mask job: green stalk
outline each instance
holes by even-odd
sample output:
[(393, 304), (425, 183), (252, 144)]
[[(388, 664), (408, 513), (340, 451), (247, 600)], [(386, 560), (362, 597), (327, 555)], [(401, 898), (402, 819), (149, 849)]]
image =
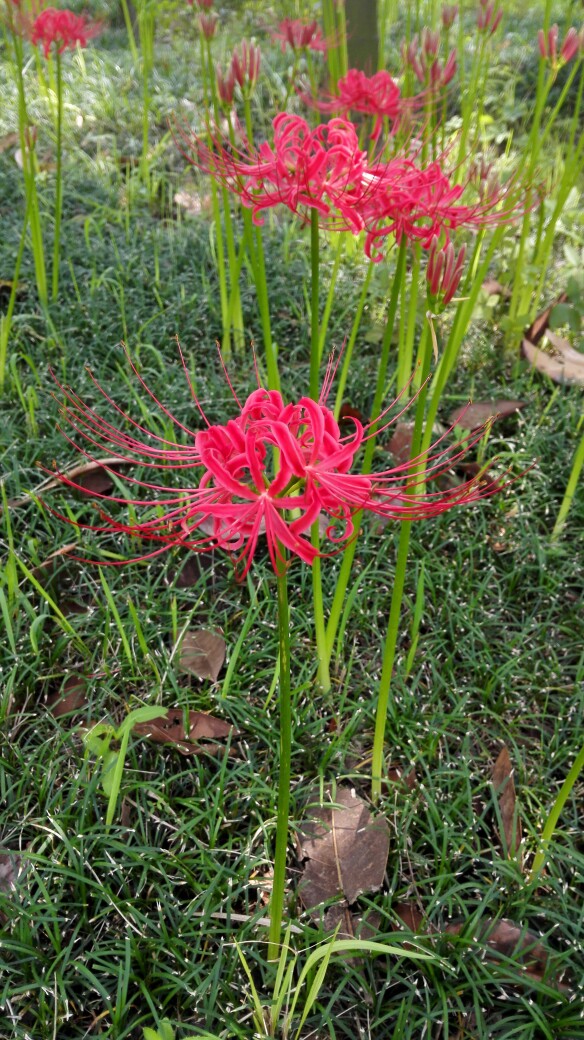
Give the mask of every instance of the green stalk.
[(584, 432), (575, 454), (572, 468), (564, 496), (551, 536), (552, 543), (558, 538), (563, 528), (565, 520), (575, 496), (577, 486), (584, 464)]
[(23, 176), (29, 216), (37, 290), (41, 305), (45, 308), (48, 301), (48, 292), (41, 220), (36, 180), (36, 169), (34, 147), (30, 136), (27, 132), (30, 126), (27, 111), (23, 72), (24, 64), (22, 41), (17, 34), (12, 33), (17, 79), (19, 134), (23, 168)]
[(121, 4), (123, 15), (128, 37), (128, 41), (133, 62), (137, 66), (139, 62), (139, 56), (131, 19), (127, 2), (127, 0), (121, 0)]
[(540, 848), (535, 856), (528, 879), (528, 883), (532, 883), (537, 880), (546, 860), (551, 840), (563, 809), (584, 765), (584, 747), (583, 745), (558, 794), (544, 826)]
[(360, 325), (370, 283), (374, 267), (374, 262), (370, 260), (367, 271), (363, 284), (349, 339), (343, 353), (343, 363), (341, 373), (338, 382), (334, 412), (337, 419), (343, 402), (343, 397), (348, 375), (352, 355)]
[(52, 289), (52, 301), (57, 300), (59, 277), (60, 247), (60, 235), (63, 195), (62, 162), (62, 127), (63, 111), (62, 88), (62, 69), (61, 56), (57, 47), (56, 52), (56, 82), (57, 104), (56, 148), (56, 178), (54, 239), (53, 248)]
[[(381, 412), (391, 343), (401, 286), (405, 270), (407, 243), (405, 237), (399, 247), (388, 311), (378, 370), (376, 392), (372, 412), (376, 418)], [(330, 660), (342, 612), (345, 595), (350, 578), (352, 565), (357, 545), (358, 536), (362, 515), (362, 511), (354, 516), (355, 535), (345, 549), (326, 628), (326, 651)], [(362, 471), (365, 475), (370, 472), (375, 448), (375, 436), (371, 436), (366, 445)], [(372, 424), (370, 433), (374, 434), (376, 425)]]
[(344, 236), (342, 232), (338, 232), (338, 236), (337, 245), (327, 298), (319, 330), (318, 354), (320, 363), (322, 359), (329, 322), (335, 295), (336, 284), (344, 250)]
[(405, 334), (403, 342), (400, 342), (400, 349), (397, 368), (397, 389), (400, 393), (407, 385), (412, 373), (413, 348), (416, 325), (416, 318), (419, 284), (419, 277), (421, 262), (421, 247), (417, 244), (414, 248), (414, 256), (411, 275), (409, 301), (405, 326)]
[[(329, 647), (324, 619), (324, 604), (322, 586), (321, 559), (318, 555), (314, 560), (312, 566), (313, 607), (316, 645), (318, 658), (318, 683), (323, 692), (328, 693), (331, 687), (330, 670), (330, 661), (333, 647)], [(318, 551), (320, 547), (319, 521), (315, 520), (311, 528), (311, 541), (314, 548)]]
[(314, 400), (318, 400), (319, 390), (319, 374), (320, 366), (319, 343), (319, 238), (318, 211), (312, 207), (310, 228), (311, 234), (311, 342), (310, 365), (310, 395)]
[[(244, 209), (244, 225), (248, 230), (251, 245), (250, 254), (252, 261), (252, 267), (263, 335), (268, 381), (268, 389), (280, 390), (280, 381), (276, 345), (273, 340), (272, 333), (265, 263), (265, 258), (261, 228), (256, 225), (253, 228), (253, 239), (250, 233), (252, 221), (249, 210)], [(247, 137), (251, 144), (253, 140), (253, 131), (249, 98), (244, 98), (244, 107)]]
[[(402, 520), (400, 526), (400, 532), (387, 631), (383, 654), (382, 669), (376, 714), (372, 760), (372, 798), (374, 802), (379, 799), (381, 792), (385, 735), (393, 670), (397, 646), (409, 549), (412, 520)], [(414, 459), (419, 455), (423, 426), (424, 408), (428, 388), (424, 386), (420, 392), (416, 402), (416, 411), (410, 458)], [(431, 351), (429, 324), (426, 322), (422, 334), (418, 354), (422, 361), (422, 380), (426, 379), (430, 369)], [(424, 463), (419, 463), (410, 470), (410, 476), (415, 476)], [(414, 495), (416, 490), (410, 487), (409, 494)]]
[(8, 345), (13, 313), (18, 289), (18, 281), (26, 240), (26, 235), (30, 210), (30, 197), (27, 191), (27, 201), (24, 220), (13, 276), (12, 286), (6, 314), (0, 316), (0, 393), (3, 392), (5, 380)]
[[(279, 692), (280, 726), (280, 743), (276, 837), (273, 884), (270, 905), (270, 915), (268, 961), (278, 960), (280, 952), (279, 946), (281, 937), (286, 878), (286, 863), (288, 839), (291, 767), (291, 735), (292, 723), (290, 667), (290, 626), (287, 583), (287, 574), (284, 559), (282, 573), (277, 575), (278, 619), (280, 663)], [(284, 554), (283, 546), (279, 549)]]

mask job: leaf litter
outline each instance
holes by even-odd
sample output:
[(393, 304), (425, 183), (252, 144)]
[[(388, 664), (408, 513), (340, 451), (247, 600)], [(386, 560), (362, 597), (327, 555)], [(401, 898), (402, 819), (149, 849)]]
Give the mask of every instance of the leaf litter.
[(224, 638), (218, 633), (209, 629), (200, 628), (188, 630), (182, 638), (179, 645), (179, 666), (182, 671), (192, 674), (201, 679), (209, 679), (216, 682), (225, 660), (226, 652), (226, 646)]

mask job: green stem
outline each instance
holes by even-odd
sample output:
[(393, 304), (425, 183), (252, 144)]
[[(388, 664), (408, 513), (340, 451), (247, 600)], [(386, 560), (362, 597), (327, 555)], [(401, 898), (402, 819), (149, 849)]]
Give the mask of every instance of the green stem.
[(128, 36), (128, 40), (133, 62), (136, 66), (139, 61), (139, 56), (131, 19), (127, 2), (127, 0), (121, 0), (121, 5), (125, 24)]
[(535, 856), (528, 879), (528, 884), (536, 881), (543, 867), (548, 854), (549, 846), (564, 806), (584, 766), (584, 747), (583, 745), (558, 794), (544, 826), (540, 848)]
[(288, 839), (291, 767), (291, 735), (292, 723), (290, 667), (290, 627), (286, 570), (284, 560), (282, 573), (277, 575), (278, 619), (280, 662), (279, 693), (280, 723), (280, 744), (276, 838), (273, 884), (270, 906), (270, 915), (268, 959), (272, 961), (278, 959), (280, 952), (279, 946), (281, 937), (286, 878), (286, 863)]
[[(399, 540), (387, 631), (383, 654), (382, 669), (376, 713), (372, 762), (372, 800), (377, 801), (381, 793), (383, 769), (385, 735), (393, 670), (396, 654), (409, 549), (412, 520), (402, 520), (400, 527)], [(418, 396), (416, 403), (416, 413), (410, 456), (413, 460), (419, 455), (423, 425), (424, 409), (428, 386), (424, 386)], [(422, 378), (426, 379), (430, 369), (431, 349), (428, 323), (426, 322), (421, 337), (418, 354), (422, 361)], [(418, 463), (409, 473), (415, 477), (422, 464)], [(408, 493), (414, 495), (416, 490), (412, 487)]]
[(14, 271), (12, 285), (6, 315), (0, 315), (0, 393), (3, 393), (6, 371), (6, 364), (9, 338), (13, 314), (18, 288), (18, 282), (25, 243), (30, 211), (30, 195), (27, 191), (26, 209)]
[(311, 234), (311, 342), (310, 365), (310, 395), (314, 400), (318, 400), (319, 392), (319, 375), (320, 365), (319, 342), (319, 236), (318, 211), (312, 207), (310, 224)]
[[(376, 392), (372, 412), (375, 418), (381, 413), (391, 343), (401, 286), (405, 270), (407, 244), (405, 237), (399, 247), (390, 299), (378, 370)], [(355, 515), (354, 520), (355, 535), (344, 550), (342, 563), (334, 594), (326, 630), (326, 648), (329, 662), (342, 612), (345, 595), (350, 578), (352, 565), (357, 546), (358, 534), (362, 517), (362, 511)], [(371, 436), (367, 442), (362, 469), (364, 475), (370, 472), (375, 446), (375, 436)], [(370, 433), (375, 433), (375, 425), (372, 424)]]
[(56, 300), (58, 294), (60, 247), (60, 234), (63, 196), (62, 163), (62, 121), (63, 113), (62, 90), (62, 72), (61, 55), (56, 48), (56, 88), (57, 96), (56, 181), (55, 206), (55, 217), (53, 251), (52, 290), (52, 300)]
[(552, 543), (558, 538), (563, 528), (565, 520), (575, 496), (577, 486), (584, 464), (584, 432), (575, 454), (572, 468), (564, 496), (551, 536)]
[(338, 382), (335, 404), (335, 417), (338, 419), (343, 401), (343, 397), (348, 375), (352, 355), (360, 325), (361, 320), (374, 267), (373, 261), (370, 261), (368, 266), (366, 275), (362, 287), (358, 305), (355, 315), (351, 332), (349, 339), (343, 353), (343, 363), (341, 373)]
[[(324, 604), (322, 587), (321, 560), (319, 556), (314, 559), (312, 567), (313, 604), (315, 634), (318, 658), (318, 683), (325, 694), (331, 689), (330, 668), (330, 661), (333, 647), (328, 645), (326, 628), (324, 620)], [(320, 550), (320, 541), (319, 522), (317, 519), (311, 527), (311, 541), (314, 548)]]
[(320, 323), (318, 349), (319, 361), (321, 363), (324, 349), (327, 331), (335, 295), (336, 284), (344, 250), (344, 236), (342, 232), (338, 232), (338, 236), (334, 262), (330, 280), (330, 283), (322, 319)]

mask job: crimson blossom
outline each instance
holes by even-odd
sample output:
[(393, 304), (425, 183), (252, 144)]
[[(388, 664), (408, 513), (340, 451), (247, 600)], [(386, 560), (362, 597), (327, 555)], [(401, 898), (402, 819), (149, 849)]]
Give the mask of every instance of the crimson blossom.
[[(362, 509), (388, 519), (405, 520), (427, 518), (498, 492), (500, 484), (476, 479), (445, 492), (421, 493), (421, 482), (442, 474), (484, 433), (483, 428), (450, 449), (441, 446), (444, 437), (413, 462), (425, 471), (416, 477), (409, 475), (412, 462), (369, 475), (350, 472), (360, 448), (373, 435), (374, 426), (352, 417), (353, 431), (344, 435), (326, 403), (335, 369), (331, 360), (318, 402), (305, 396), (287, 405), (279, 392), (258, 387), (242, 405), (232, 389), (239, 413), (222, 425), (210, 424), (189, 382), (191, 393), (204, 427), (196, 431), (185, 427), (151, 392), (130, 362), (143, 388), (188, 441), (183, 445), (155, 434), (124, 412), (92, 376), (96, 388), (124, 421), (121, 429), (100, 415), (69, 388), (57, 384), (66, 396), (61, 413), (76, 433), (97, 450), (106, 449), (121, 461), (139, 464), (147, 471), (188, 479), (176, 490), (150, 479), (127, 476), (126, 480), (146, 495), (136, 499), (90, 492), (94, 497), (149, 512), (147, 519), (117, 519), (100, 510), (102, 525), (77, 524), (92, 531), (124, 533), (159, 543), (158, 548), (137, 558), (148, 559), (179, 545), (198, 552), (217, 546), (229, 552), (241, 578), (249, 571), (261, 534), (265, 534), (272, 566), (280, 574), (287, 551), (310, 565), (320, 553), (310, 542), (310, 529), (318, 518), (328, 521), (327, 535), (337, 547), (355, 535), (354, 518)], [(403, 407), (391, 422), (386, 421), (387, 408), (378, 419), (383, 430), (403, 414)], [(58, 474), (62, 483), (88, 493), (64, 473)], [(90, 460), (92, 451), (78, 448)]]
[(288, 45), (296, 53), (306, 49), (326, 53), (328, 45), (316, 20), (305, 22), (299, 19), (284, 18), (271, 34), (274, 42), (280, 42), (282, 53)]
[(346, 120), (334, 119), (313, 129), (301, 117), (281, 112), (273, 120), (273, 144), (263, 142), (258, 149), (251, 146), (247, 152), (235, 152), (230, 144), (223, 147), (218, 140), (211, 149), (201, 137), (185, 138), (194, 155), (193, 159), (186, 155), (187, 159), (224, 183), (229, 190), (238, 195), (245, 206), (252, 209), (255, 224), (263, 223), (261, 211), (282, 204), (307, 221), (311, 210), (317, 210), (322, 225), (330, 229), (360, 232), (365, 226), (359, 210), (364, 198), (368, 194), (374, 181), (365, 174), (372, 171), (365, 151), (361, 151), (355, 126)]
[(49, 57), (53, 43), (61, 55), (67, 48), (74, 49), (78, 44), (82, 47), (86, 47), (89, 39), (101, 31), (101, 27), (99, 23), (89, 21), (82, 15), (78, 15), (67, 9), (59, 10), (53, 7), (47, 7), (34, 19), (30, 32), (30, 38), (33, 45), (42, 45), (45, 57)]
[(386, 70), (382, 70), (369, 77), (362, 70), (350, 69), (337, 83), (337, 93), (326, 100), (303, 96), (309, 103), (323, 113), (334, 112), (346, 117), (351, 111), (373, 116), (375, 120), (370, 140), (377, 141), (382, 131), (384, 117), (395, 124), (401, 112), (403, 101), (400, 96), (399, 86)]

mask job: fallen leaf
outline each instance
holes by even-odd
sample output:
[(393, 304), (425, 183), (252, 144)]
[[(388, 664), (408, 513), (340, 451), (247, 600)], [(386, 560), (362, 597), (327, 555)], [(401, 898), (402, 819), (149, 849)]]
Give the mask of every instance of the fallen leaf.
[(503, 285), (495, 279), (488, 279), (483, 282), (481, 287), (487, 296), (494, 296), (492, 295), (502, 296), (507, 298), (511, 297), (512, 293), (509, 287)]
[(551, 345), (557, 351), (567, 360), (571, 360), (577, 363), (584, 363), (584, 354), (571, 346), (569, 341), (559, 335), (549, 328), (545, 333), (545, 338)]
[[(392, 905), (392, 910), (406, 928), (413, 932), (418, 932), (424, 924), (424, 914), (412, 903), (401, 902), (396, 904)], [(430, 932), (435, 930), (431, 926), (427, 926), (425, 930)]]
[(491, 780), (494, 792), (498, 799), (499, 810), (503, 832), (501, 836), (503, 840), (503, 849), (508, 857), (518, 856), (521, 863), (520, 849), (522, 837), (521, 821), (518, 812), (516, 793), (513, 777), (514, 770), (507, 747), (503, 746), (493, 767)]
[(381, 921), (381, 915), (375, 910), (369, 911), (362, 915), (350, 912), (347, 902), (343, 901), (340, 903), (336, 903), (329, 907), (324, 915), (323, 924), (325, 930), (331, 932), (338, 928), (336, 939), (357, 938), (363, 940), (374, 940), (379, 932)]
[(298, 838), (299, 859), (307, 861), (298, 893), (307, 909), (343, 895), (349, 905), (362, 893), (380, 888), (383, 881), (389, 849), (389, 828), (384, 816), (373, 817), (364, 801), (350, 787), (339, 787), (331, 801), (312, 810), (310, 819), (302, 825)]
[(547, 307), (538, 315), (532, 324), (526, 331), (525, 336), (528, 342), (535, 345), (541, 339), (548, 326), (551, 313), (556, 305), (567, 302), (567, 293), (562, 293)]
[(183, 755), (195, 754), (210, 750), (209, 746), (201, 745), (199, 741), (215, 741), (227, 738), (234, 733), (233, 727), (228, 723), (211, 715), (191, 710), (188, 714), (188, 729), (185, 729), (183, 711), (170, 709), (166, 715), (146, 723), (136, 723), (133, 728), (133, 733), (138, 736), (142, 736), (158, 743), (171, 743)]
[[(513, 960), (523, 967), (527, 976), (539, 982), (546, 976), (548, 969), (548, 954), (537, 935), (507, 919), (494, 920), (489, 918), (481, 922), (473, 929), (472, 941), (484, 943), (497, 955)], [(446, 934), (453, 935), (464, 934), (466, 922), (453, 922), (446, 927)]]
[(55, 564), (70, 553), (79, 548), (77, 541), (72, 543), (68, 543), (53, 552), (32, 569), (31, 573), (35, 575), (50, 567)]
[(17, 853), (10, 851), (0, 851), (0, 892), (9, 893), (15, 886), (16, 880), (20, 871), (21, 861), (21, 857)]
[(15, 291), (15, 297), (18, 299), (26, 295), (28, 289), (28, 285), (26, 282), (20, 281), (15, 284), (13, 280), (5, 279), (0, 279), (0, 303), (4, 306), (8, 304), (11, 295), (14, 289)]
[(397, 465), (401, 465), (409, 461), (410, 457), (414, 427), (414, 422), (398, 422), (395, 426), (392, 437), (388, 445), (388, 449)]
[[(584, 384), (584, 354), (580, 354), (568, 346), (569, 353), (567, 354), (565, 349), (555, 348), (561, 352), (555, 357), (537, 348), (529, 340), (524, 339), (522, 344), (524, 353), (528, 360), (541, 372), (559, 384)], [(557, 341), (562, 339), (558, 336)], [(576, 358), (571, 355), (577, 354)]]
[(225, 659), (226, 647), (225, 641), (219, 633), (206, 629), (194, 629), (186, 632), (180, 644), (179, 657), (179, 665), (181, 670), (193, 674), (201, 679), (208, 678), (216, 682)]
[(517, 400), (505, 400), (498, 399), (487, 401), (476, 401), (456, 409), (450, 414), (448, 421), (451, 426), (460, 425), (466, 429), (474, 430), (482, 426), (491, 418), (504, 418), (525, 407), (526, 402)]
[(2, 153), (20, 142), (20, 136), (18, 132), (10, 132), (0, 136), (0, 153)]
[(85, 677), (81, 675), (70, 675), (63, 684), (62, 689), (54, 694), (50, 695), (47, 701), (47, 705), (56, 718), (79, 711), (87, 705), (87, 686)]
[(173, 199), (174, 203), (190, 215), (198, 215), (204, 212), (209, 212), (212, 206), (211, 196), (208, 194), (204, 196), (195, 191), (181, 190), (175, 193)]
[[(99, 493), (106, 493), (114, 486), (109, 469), (115, 472), (135, 464), (129, 460), (124, 460), (117, 457), (109, 457), (70, 467), (60, 472), (58, 478), (50, 477), (42, 482), (32, 491), (37, 499), (42, 499), (42, 495), (64, 486), (63, 478), (79, 484), (84, 490)], [(32, 496), (28, 495), (18, 499), (8, 500), (8, 507), (17, 508), (30, 504)], [(102, 490), (104, 486), (106, 490)]]

